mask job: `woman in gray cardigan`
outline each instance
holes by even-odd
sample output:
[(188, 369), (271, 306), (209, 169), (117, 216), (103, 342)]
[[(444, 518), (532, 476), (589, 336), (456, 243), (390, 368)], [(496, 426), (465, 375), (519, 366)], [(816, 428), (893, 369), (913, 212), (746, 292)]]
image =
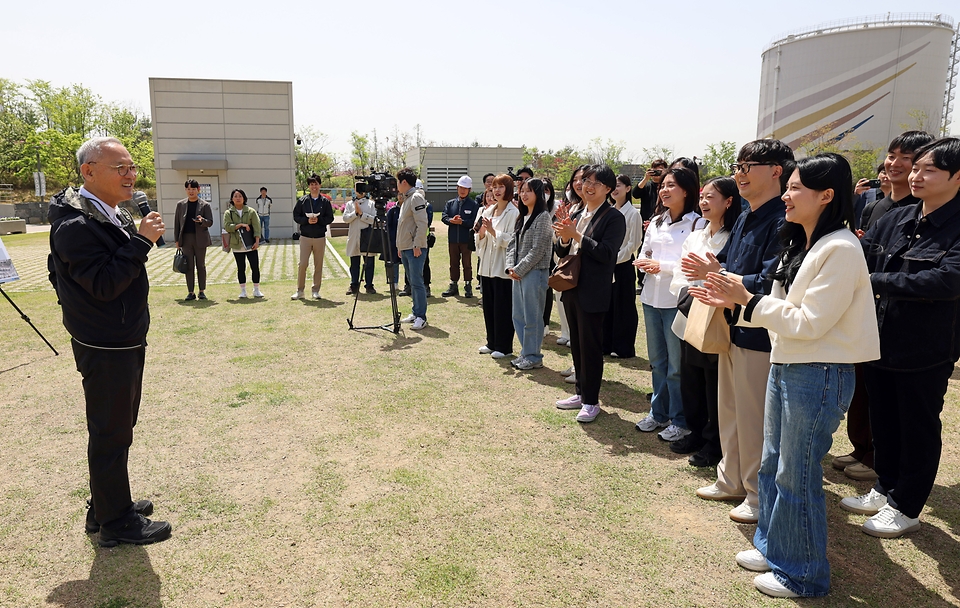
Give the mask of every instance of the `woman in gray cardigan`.
[(521, 355), (510, 363), (518, 369), (527, 370), (543, 367), (541, 347), (544, 331), (543, 311), (545, 306), (546, 290), (553, 244), (553, 233), (550, 216), (546, 209), (543, 182), (538, 179), (528, 179), (521, 185), (519, 215), (515, 227), (515, 236), (508, 247), (506, 257), (507, 273), (513, 279), (512, 308), (513, 325), (521, 346)]

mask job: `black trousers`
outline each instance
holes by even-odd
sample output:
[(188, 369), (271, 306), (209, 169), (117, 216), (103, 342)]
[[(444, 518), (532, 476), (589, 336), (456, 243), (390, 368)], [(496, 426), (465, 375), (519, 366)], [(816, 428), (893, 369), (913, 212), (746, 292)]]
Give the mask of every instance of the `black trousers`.
[(636, 354), (635, 347), (639, 318), (636, 301), (636, 268), (629, 261), (619, 264), (615, 267), (610, 310), (605, 318), (603, 332), (603, 354), (615, 353), (622, 358), (633, 358)]
[(350, 257), (350, 266), (351, 286), (356, 287), (360, 286), (360, 272), (361, 258), (363, 258), (363, 276), (366, 287), (373, 287), (374, 267), (376, 258), (372, 256), (365, 256), (357, 255)]
[(855, 392), (849, 409), (847, 413), (847, 435), (853, 447), (852, 456), (865, 466), (873, 468), (874, 462), (874, 448), (869, 415), (868, 395), (866, 389), (863, 364), (855, 364), (856, 378)]
[(515, 332), (512, 319), (512, 280), (495, 277), (480, 276), (483, 296), (482, 307), (486, 331), (487, 347), (495, 351), (499, 351), (506, 354), (512, 352), (512, 346)]
[(576, 392), (581, 396), (582, 404), (599, 405), (599, 393), (602, 380), (603, 368), (602, 335), (605, 313), (589, 313), (582, 310), (579, 299), (579, 287), (564, 292), (562, 298), (570, 332), (570, 344), (577, 381)]
[(681, 339), (681, 395), (684, 415), (691, 433), (700, 440), (700, 453), (718, 456), (722, 455), (718, 426), (718, 354), (704, 354)]
[(251, 268), (252, 280), (253, 284), (259, 284), (260, 280), (259, 257), (258, 250), (250, 250), (252, 251), (239, 252), (235, 251), (234, 254), (237, 265), (237, 271), (238, 283), (242, 285), (246, 285), (246, 265), (245, 261), (249, 260)]
[(129, 515), (133, 509), (127, 465), (129, 449), (133, 439), (133, 428), (136, 424), (139, 410), (145, 357), (145, 345), (133, 348), (112, 350), (92, 348), (71, 340), (77, 369), (82, 374), (88, 432), (88, 462), (91, 492), (97, 523), (104, 525)]
[(954, 368), (953, 363), (946, 363), (929, 370), (914, 372), (895, 371), (868, 365), (864, 366), (874, 444), (874, 469), (879, 476), (875, 489), (886, 495), (889, 504), (911, 518), (918, 517), (933, 487), (938, 469), (942, 448), (940, 415), (948, 382)]

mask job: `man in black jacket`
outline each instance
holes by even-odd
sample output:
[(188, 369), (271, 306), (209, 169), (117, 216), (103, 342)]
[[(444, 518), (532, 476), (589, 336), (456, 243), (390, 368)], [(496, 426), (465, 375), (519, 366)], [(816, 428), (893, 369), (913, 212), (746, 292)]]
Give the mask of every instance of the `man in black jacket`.
[(462, 263), (464, 283), (464, 298), (472, 298), (472, 280), (473, 276), (471, 247), (474, 235), (472, 228), (477, 219), (477, 204), (470, 196), (472, 180), (469, 176), (465, 175), (458, 180), (457, 187), (457, 197), (446, 202), (441, 218), (442, 222), (448, 226), (448, 248), (450, 259), (450, 284), (448, 290), (442, 293), (443, 297), (455, 296), (459, 294), (458, 285)]
[(84, 184), (79, 191), (68, 189), (55, 196), (49, 207), (51, 253), (48, 264), (62, 310), (64, 325), (70, 334), (77, 367), (83, 378), (88, 433), (88, 462), (92, 497), (86, 523), (88, 533), (99, 532), (99, 545), (110, 547), (119, 543), (148, 544), (169, 538), (172, 527), (166, 522), (145, 519), (154, 510), (151, 501), (132, 502), (127, 467), (128, 454), (139, 410), (149, 317), (147, 299), (149, 287), (145, 266), (148, 252), (164, 231), (163, 221), (156, 211), (144, 217), (138, 231), (129, 213), (117, 205), (132, 198), (137, 169), (129, 153), (118, 139), (100, 137), (86, 141), (76, 153)]
[(314, 299), (319, 299), (325, 249), (325, 238), (328, 225), (334, 221), (332, 205), (320, 192), (321, 178), (315, 173), (308, 178), (309, 193), (300, 198), (295, 205), (293, 212), (294, 221), (299, 225), (301, 235), (299, 241), (300, 248), (297, 290), (290, 298), (294, 300), (303, 299), (307, 269), (312, 254), (314, 262), (314, 270), (311, 294)]
[(881, 358), (864, 366), (875, 455), (876, 486), (866, 495), (842, 499), (842, 509), (871, 516), (861, 527), (869, 535), (891, 539), (920, 528), (919, 516), (935, 483), (942, 447), (940, 416), (948, 383), (960, 354), (960, 138), (942, 138), (918, 149), (909, 179), (911, 192), (921, 202), (892, 209), (861, 239), (875, 296), (880, 334)]

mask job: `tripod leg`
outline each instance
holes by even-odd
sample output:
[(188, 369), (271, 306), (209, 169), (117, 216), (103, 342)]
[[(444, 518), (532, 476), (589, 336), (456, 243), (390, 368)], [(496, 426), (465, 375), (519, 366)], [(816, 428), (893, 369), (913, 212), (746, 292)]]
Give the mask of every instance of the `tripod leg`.
[(50, 349), (54, 352), (56, 356), (60, 356), (58, 352), (52, 345), (34, 325), (29, 318), (12, 300), (0, 286), (0, 292), (13, 307), (21, 317), (43, 340)]

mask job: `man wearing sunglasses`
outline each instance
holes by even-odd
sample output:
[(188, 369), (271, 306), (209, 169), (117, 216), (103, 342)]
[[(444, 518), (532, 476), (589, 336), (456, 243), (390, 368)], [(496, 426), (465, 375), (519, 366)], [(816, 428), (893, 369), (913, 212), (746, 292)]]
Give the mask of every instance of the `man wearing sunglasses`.
[(151, 501), (132, 502), (127, 463), (140, 403), (149, 315), (147, 298), (149, 289), (145, 265), (150, 250), (165, 230), (160, 214), (151, 211), (136, 227), (130, 214), (118, 204), (131, 199), (138, 169), (122, 143), (114, 138), (98, 137), (81, 144), (77, 156), (84, 185), (78, 191), (69, 187), (55, 196), (49, 207), (51, 253), (48, 260), (49, 274), (61, 305), (64, 324), (70, 335), (77, 368), (82, 375), (88, 433), (88, 461), (91, 495), (85, 526), (87, 533), (99, 532), (99, 544), (109, 548), (120, 543), (147, 544), (164, 540), (171, 535), (170, 523), (146, 519), (154, 511)]
[[(756, 523), (759, 515), (758, 474), (762, 455), (764, 407), (771, 348), (767, 329), (744, 328), (731, 326), (731, 344), (729, 352), (719, 354), (719, 403), (718, 420), (723, 457), (718, 466), (718, 481), (696, 491), (697, 495), (708, 500), (743, 500), (741, 504), (730, 511), (730, 518), (739, 523)], [(785, 205), (781, 198), (786, 181), (795, 169), (793, 151), (779, 140), (763, 139), (745, 144), (740, 150), (737, 162), (731, 166), (740, 194), (751, 206), (736, 220), (727, 244), (717, 257), (708, 254), (707, 260), (693, 254), (681, 260), (681, 267), (689, 280), (703, 280), (708, 272), (723, 272), (739, 279), (753, 293), (770, 294), (772, 286), (771, 273), (776, 269), (780, 247), (778, 233), (784, 221)], [(717, 259), (725, 260), (723, 270)]]

